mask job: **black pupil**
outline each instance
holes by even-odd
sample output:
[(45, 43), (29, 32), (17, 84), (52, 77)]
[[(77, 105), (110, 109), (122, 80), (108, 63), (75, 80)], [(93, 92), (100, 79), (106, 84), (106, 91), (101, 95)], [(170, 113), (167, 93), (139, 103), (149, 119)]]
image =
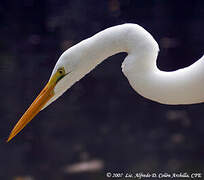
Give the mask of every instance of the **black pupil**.
[(61, 75), (63, 73), (61, 69), (59, 72)]

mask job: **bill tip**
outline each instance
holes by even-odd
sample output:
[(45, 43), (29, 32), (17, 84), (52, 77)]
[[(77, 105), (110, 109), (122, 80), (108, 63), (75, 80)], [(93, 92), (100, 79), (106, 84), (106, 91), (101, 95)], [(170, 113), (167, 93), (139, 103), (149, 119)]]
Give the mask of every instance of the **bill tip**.
[(10, 135), (7, 140), (6, 142), (8, 143), (13, 137)]

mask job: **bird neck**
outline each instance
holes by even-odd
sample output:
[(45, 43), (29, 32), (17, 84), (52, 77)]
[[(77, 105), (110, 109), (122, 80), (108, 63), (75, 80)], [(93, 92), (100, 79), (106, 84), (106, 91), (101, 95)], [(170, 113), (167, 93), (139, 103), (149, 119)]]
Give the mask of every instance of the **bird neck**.
[[(165, 104), (189, 104), (203, 102), (204, 98), (204, 87), (203, 83), (204, 71), (204, 56), (202, 58), (192, 65), (186, 68), (171, 72), (160, 71), (156, 65), (156, 61), (159, 49), (158, 45), (151, 35), (141, 27), (135, 24), (126, 24), (109, 28), (96, 34), (92, 37), (85, 40), (65, 51), (56, 67), (61, 64), (62, 65), (66, 64), (67, 65), (66, 69), (69, 70), (69, 66), (72, 66), (73, 71), (63, 80), (59, 82), (58, 89), (62, 86), (58, 97), (67, 89), (72, 86), (75, 82), (79, 80), (93, 69), (100, 63), (108, 57), (120, 52), (127, 52), (128, 54), (122, 64), (122, 70), (133, 89), (143, 96), (149, 99)], [(66, 79), (66, 89), (63, 83)]]
[(160, 71), (157, 67), (156, 62), (159, 49), (158, 45), (150, 34), (140, 26), (133, 24), (126, 24), (107, 29), (76, 45), (77, 51), (75, 52), (80, 52), (80, 59), (84, 59), (84, 63), (79, 66), (83, 67), (84, 71), (81, 75), (83, 76), (93, 69), (97, 65), (110, 56), (120, 52), (128, 52), (128, 55), (122, 63), (122, 70), (132, 87), (141, 95), (149, 99), (165, 104), (189, 104), (203, 102), (204, 98), (204, 87), (203, 83), (204, 71), (203, 72), (204, 65), (204, 61), (203, 57), (191, 66), (172, 72), (168, 72)]

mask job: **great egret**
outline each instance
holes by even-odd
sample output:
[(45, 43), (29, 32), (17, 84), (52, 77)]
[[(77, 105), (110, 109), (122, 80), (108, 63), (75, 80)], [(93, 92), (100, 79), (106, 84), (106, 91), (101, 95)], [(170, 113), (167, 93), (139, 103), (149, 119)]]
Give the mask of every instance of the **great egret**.
[(159, 50), (159, 46), (150, 33), (140, 26), (136, 24), (123, 24), (106, 29), (66, 50), (61, 56), (57, 62), (54, 68), (48, 83), (21, 118), (11, 132), (7, 141), (9, 141), (15, 136), (42, 110), (64, 93), (70, 87), (93, 69), (106, 58), (120, 52), (127, 52), (128, 54), (122, 64), (122, 70), (133, 89), (141, 95), (152, 100), (165, 104), (190, 104), (204, 102), (204, 55), (196, 62), (188, 67), (170, 72), (166, 72), (162, 71), (157, 68), (156, 61)]

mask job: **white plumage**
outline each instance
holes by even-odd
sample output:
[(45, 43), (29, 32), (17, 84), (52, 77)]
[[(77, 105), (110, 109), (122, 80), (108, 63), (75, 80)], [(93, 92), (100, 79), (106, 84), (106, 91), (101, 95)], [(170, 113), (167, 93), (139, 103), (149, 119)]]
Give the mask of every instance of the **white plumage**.
[(135, 24), (124, 24), (112, 27), (98, 33), (90, 38), (86, 39), (67, 50), (63, 53), (56, 64), (48, 83), (36, 99), (31, 105), (21, 118), (12, 131), (9, 137), (8, 141), (12, 139), (20, 130), (38, 114), (38, 112), (46, 107), (60, 96), (77, 81), (78, 81), (104, 60), (109, 57), (120, 52), (127, 52), (127, 56), (122, 64), (122, 70), (134, 90), (143, 96), (154, 101), (165, 104), (190, 104), (204, 102), (204, 56), (190, 66), (176, 71), (166, 72), (159, 70), (156, 64), (159, 48), (157, 43), (151, 35), (144, 29), (140, 26)]
[(47, 104), (47, 105), (56, 99), (72, 85), (93, 69), (100, 63), (108, 57), (121, 52), (127, 52), (128, 54), (122, 64), (122, 70), (134, 90), (144, 97), (165, 104), (190, 104), (204, 102), (204, 58), (199, 59), (196, 63), (186, 68), (171, 72), (167, 72), (161, 71), (157, 68), (156, 61), (159, 50), (159, 46), (150, 33), (140, 26), (136, 24), (125, 24), (112, 27), (98, 33), (90, 38), (86, 39), (64, 52), (59, 59), (52, 73), (53, 75), (59, 67), (64, 66), (66, 72), (72, 72), (67, 76), (65, 77), (56, 85), (55, 90), (56, 94)]

